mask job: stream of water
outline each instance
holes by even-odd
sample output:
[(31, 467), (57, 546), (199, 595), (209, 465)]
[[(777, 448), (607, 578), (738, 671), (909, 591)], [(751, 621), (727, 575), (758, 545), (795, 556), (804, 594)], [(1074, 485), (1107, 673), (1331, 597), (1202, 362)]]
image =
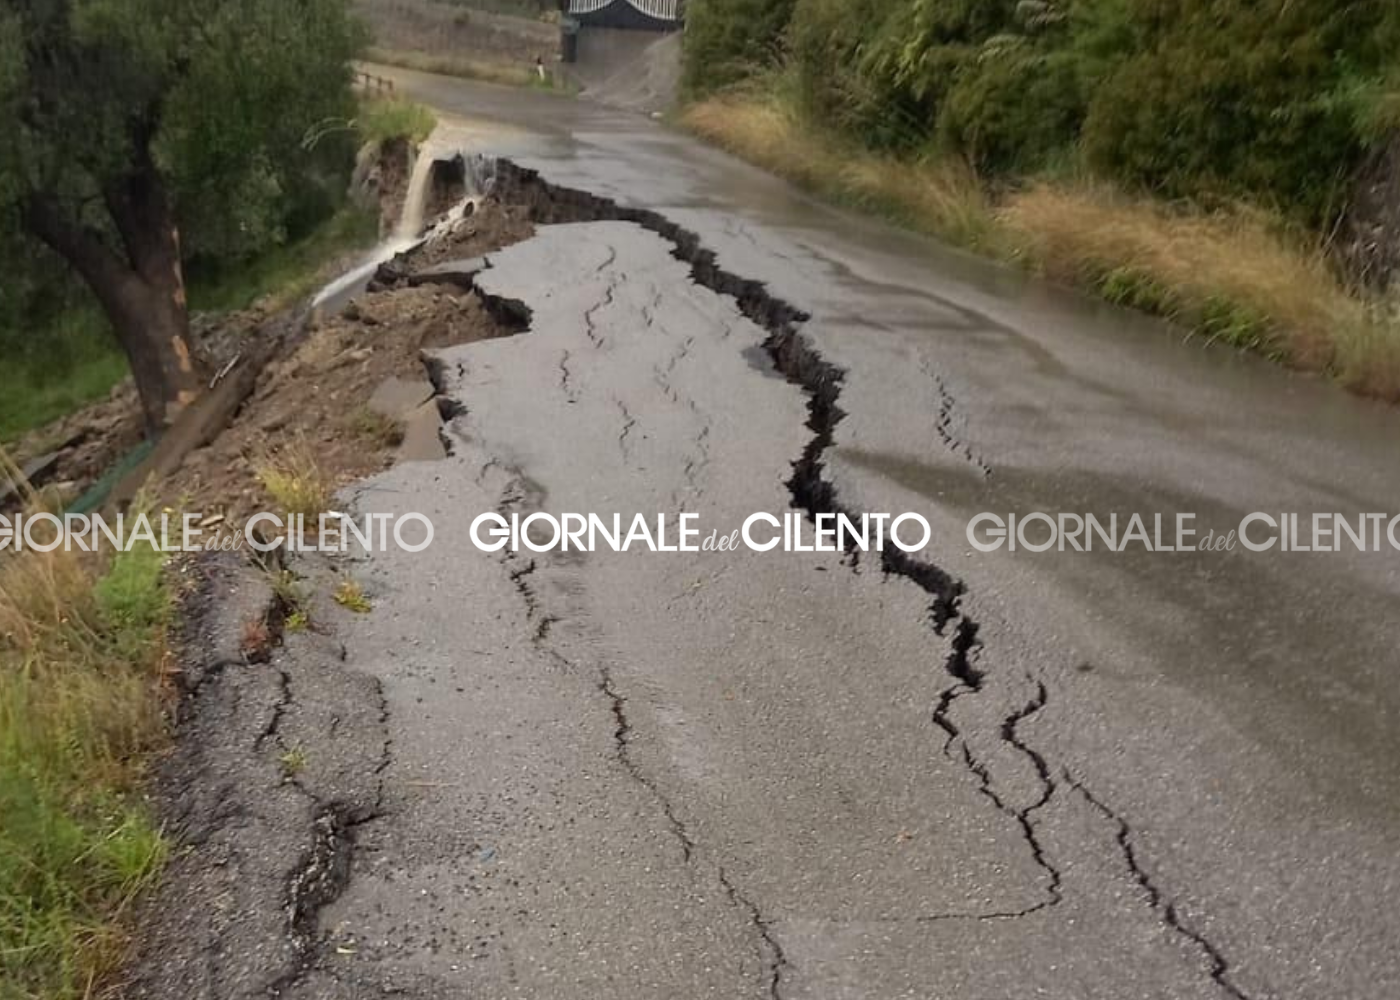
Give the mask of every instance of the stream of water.
[[(338, 312), (353, 297), (362, 292), (380, 265), (405, 252), (445, 234), (473, 209), (480, 194), (482, 173), (475, 158), (467, 154), (460, 137), (441, 127), (433, 133), (412, 158), (410, 178), (400, 216), (392, 234), (369, 253), (365, 260), (325, 286), (313, 299), (312, 307), (323, 312)], [(425, 218), (432, 192), (432, 169), (435, 163), (451, 160), (461, 156), (468, 164), (466, 197), (450, 209), (431, 229), (425, 232)]]

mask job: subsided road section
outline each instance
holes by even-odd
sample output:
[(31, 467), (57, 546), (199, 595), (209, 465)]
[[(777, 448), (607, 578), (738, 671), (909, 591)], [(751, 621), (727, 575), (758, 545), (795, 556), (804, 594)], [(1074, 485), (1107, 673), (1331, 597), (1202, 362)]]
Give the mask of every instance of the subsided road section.
[[(779, 182), (645, 122), (579, 104), (395, 71), (406, 92), (474, 120), (486, 152), (503, 153), (567, 191), (533, 186), (544, 229), (492, 258), (481, 290), (530, 314), (526, 333), (440, 353), (440, 387), (461, 405), (446, 462), (399, 467), (356, 491), (361, 510), (428, 513), (439, 530), (428, 552), (380, 554), (362, 568), (377, 610), (345, 627), (346, 670), (370, 679), (381, 704), (372, 812), (357, 816), (344, 879), (316, 909), (314, 946), (282, 996), (545, 997), (1388, 998), (1400, 989), (1395, 890), (1400, 874), (1396, 553), (971, 553), (963, 531), (976, 511), (1195, 512), (1200, 529), (1229, 530), (1249, 511), (1393, 511), (1400, 475), (1392, 460), (1397, 416), (1249, 359), (1178, 343), (1164, 329), (815, 205)], [(753, 513), (918, 510), (935, 528), (919, 562), (813, 553), (490, 555), (470, 544), (469, 523), (481, 511), (693, 512), (723, 532)]]

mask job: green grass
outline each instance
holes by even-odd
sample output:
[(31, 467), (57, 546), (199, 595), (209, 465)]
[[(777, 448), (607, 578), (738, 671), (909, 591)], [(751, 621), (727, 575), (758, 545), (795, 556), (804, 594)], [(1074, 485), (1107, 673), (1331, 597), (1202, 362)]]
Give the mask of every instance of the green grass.
[(378, 238), (378, 221), (374, 214), (347, 205), (329, 218), (304, 239), (278, 247), (254, 260), (215, 272), (206, 271), (191, 276), (189, 293), (191, 308), (196, 311), (225, 312), (244, 309), (270, 295), (272, 308), (280, 308), (314, 292), (328, 276), (324, 273), (327, 264), (347, 253), (372, 247)]
[(415, 144), (420, 144), (430, 136), (437, 124), (435, 115), (425, 106), (408, 100), (390, 97), (363, 101), (356, 123), (365, 140), (382, 142), (404, 137)]
[(166, 846), (137, 793), (146, 756), (162, 744), (164, 735), (160, 678), (170, 601), (163, 580), (163, 556), (147, 549), (116, 555), (105, 572), (81, 553), (11, 554), (0, 568), (0, 996), (68, 1000), (93, 995), (119, 966), (125, 951), (124, 923), (134, 897), (154, 879), (166, 856)]
[(0, 395), (0, 441), (11, 441), (33, 428), (42, 426), (103, 398), (129, 373), (125, 356), (114, 345), (111, 352), (77, 363), (57, 381), (52, 369), (44, 366), (22, 366), (7, 372), (6, 384)]
[(96, 309), (74, 309), (44, 328), (35, 331), (31, 342), (37, 346), (31, 355), (8, 359), (0, 368), (4, 375), (0, 382), (0, 442), (13, 440), (33, 427), (40, 426), (106, 396), (128, 372), (127, 362), (103, 318)]
[[(106, 396), (129, 372), (128, 364), (106, 321), (96, 307), (75, 307), (27, 338), (36, 347), (31, 354), (0, 363), (0, 442), (11, 442), (28, 431), (62, 417)], [(225, 312), (244, 309), (265, 296), (276, 310), (316, 291), (330, 276), (325, 272), (328, 264), (353, 251), (369, 249), (378, 239), (378, 220), (373, 213), (348, 206), (335, 213), (304, 239), (276, 248), (254, 260), (219, 272), (192, 270), (189, 285), (190, 306), (196, 311)]]

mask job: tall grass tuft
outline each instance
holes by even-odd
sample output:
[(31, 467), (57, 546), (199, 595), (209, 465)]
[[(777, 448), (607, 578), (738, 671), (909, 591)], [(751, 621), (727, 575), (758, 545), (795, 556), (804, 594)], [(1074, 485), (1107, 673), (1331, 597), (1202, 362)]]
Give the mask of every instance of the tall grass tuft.
[[(1337, 333), (1365, 322), (1365, 307), (1335, 280), (1320, 252), (1310, 250), (1274, 228), (1266, 217), (1241, 211), (1208, 214), (1174, 211), (1160, 204), (1128, 198), (1101, 187), (1054, 188), (1043, 184), (1009, 198), (999, 215), (1035, 269), (1057, 280), (1089, 287), (1168, 316), (1202, 333), (1261, 350), (1304, 368), (1325, 369), (1332, 367)], [(1156, 292), (1132, 292), (1133, 277), (1139, 286), (1150, 283)]]
[(386, 141), (396, 139), (406, 139), (414, 144), (420, 144), (428, 138), (436, 127), (436, 117), (427, 107), (412, 101), (395, 97), (382, 97), (362, 102), (360, 113), (356, 120), (356, 126), (367, 141)]
[(135, 895), (155, 876), (165, 856), (165, 844), (136, 795), (145, 756), (163, 743), (164, 636), (171, 605), (164, 581), (164, 555), (149, 549), (116, 554), (109, 559), (60, 549), (50, 552), (0, 552), (0, 981), (6, 994), (64, 999), (90, 996), (117, 967), (124, 951), (123, 917)]
[(960, 245), (979, 246), (988, 241), (995, 227), (990, 203), (969, 168), (952, 160), (908, 160), (862, 151), (803, 122), (789, 101), (730, 94), (690, 104), (681, 114), (680, 122), (686, 129), (717, 145), (833, 201), (872, 212), (897, 223)]
[(302, 439), (294, 441), (279, 451), (264, 457), (257, 466), (256, 477), (269, 497), (286, 516), (300, 515), (310, 522), (331, 509), (334, 490), (334, 480), (322, 466), (310, 444)]

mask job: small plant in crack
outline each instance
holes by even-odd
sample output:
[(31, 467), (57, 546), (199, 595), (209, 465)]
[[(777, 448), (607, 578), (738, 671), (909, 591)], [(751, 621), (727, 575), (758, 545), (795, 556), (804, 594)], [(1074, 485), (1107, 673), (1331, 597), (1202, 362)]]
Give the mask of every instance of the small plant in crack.
[(305, 750), (299, 746), (295, 746), (286, 750), (278, 756), (278, 761), (285, 778), (292, 779), (300, 775), (306, 768), (308, 760)]
[(354, 613), (363, 614), (369, 613), (372, 609), (372, 605), (363, 588), (357, 581), (347, 578), (340, 583), (333, 594), (333, 598), (337, 604)]
[(350, 414), (347, 423), (351, 432), (371, 446), (380, 449), (387, 449), (396, 447), (404, 441), (405, 427), (403, 422), (381, 413), (365, 405), (357, 408)]
[(284, 623), (284, 629), (288, 632), (294, 633), (307, 631), (311, 625), (309, 614), (304, 610), (300, 609), (289, 613)]
[(261, 617), (253, 617), (245, 620), (242, 627), (239, 648), (240, 653), (247, 662), (254, 663), (266, 662), (270, 658), (273, 641), (271, 630), (267, 621)]
[(274, 596), (286, 610), (288, 614), (305, 606), (308, 600), (308, 593), (297, 575), (290, 570), (284, 569), (271, 573), (271, 586)]

